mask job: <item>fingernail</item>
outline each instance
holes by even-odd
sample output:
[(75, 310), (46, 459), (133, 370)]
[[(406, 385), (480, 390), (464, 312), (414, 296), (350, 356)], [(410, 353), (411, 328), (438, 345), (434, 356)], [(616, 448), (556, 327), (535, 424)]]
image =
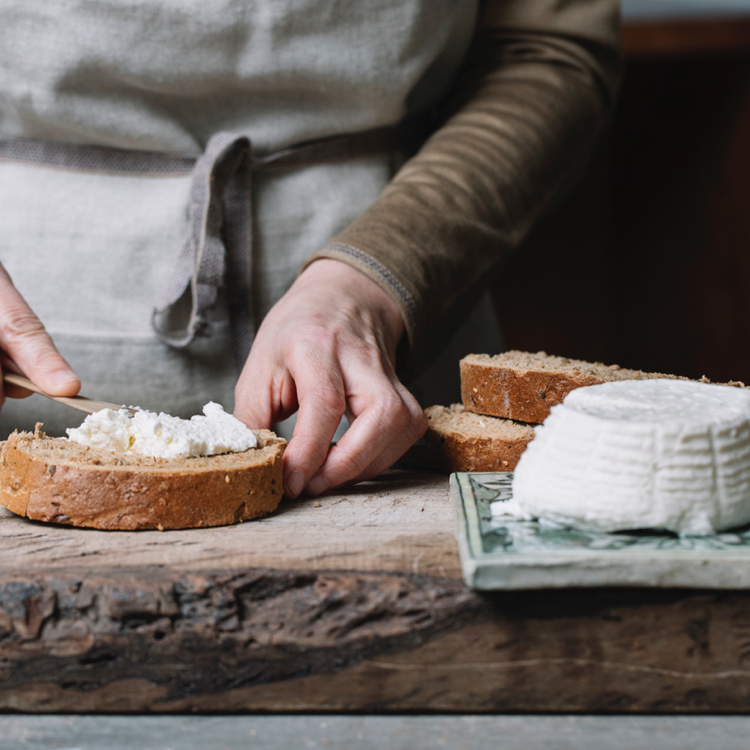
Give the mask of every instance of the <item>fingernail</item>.
[(307, 489), (308, 493), (313, 496), (319, 495), (326, 491), (329, 487), (327, 480), (323, 476), (317, 475), (309, 482)]
[(63, 385), (79, 380), (72, 370), (59, 370), (52, 373), (50, 377), (51, 383), (56, 386)]
[(295, 498), (302, 492), (305, 484), (305, 478), (302, 472), (298, 471), (294, 471), (289, 477), (286, 483), (287, 489), (287, 493), (290, 497)]

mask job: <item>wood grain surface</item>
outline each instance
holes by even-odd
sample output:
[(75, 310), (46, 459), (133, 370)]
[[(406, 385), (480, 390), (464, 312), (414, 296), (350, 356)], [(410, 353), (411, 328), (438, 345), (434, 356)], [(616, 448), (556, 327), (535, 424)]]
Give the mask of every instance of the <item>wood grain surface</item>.
[(0, 519), (0, 710), (40, 712), (454, 711), (475, 712), (551, 711), (666, 712), (747, 712), (750, 708), (750, 597), (749, 593), (654, 590), (569, 590), (478, 595), (461, 582), (446, 478), (424, 473), (392, 472), (380, 480), (315, 500), (287, 502), (271, 518), (228, 528), (173, 532), (100, 532), (43, 525), (4, 515)]
[(26, 521), (0, 507), (0, 570), (46, 571), (73, 567), (95, 571), (130, 566), (167, 566), (170, 571), (241, 570), (252, 568), (323, 570), (394, 571), (460, 579), (460, 565), (454, 538), (447, 477), (434, 474), (393, 472), (384, 477), (317, 500), (283, 501), (277, 511), (269, 517), (242, 524), (211, 529), (123, 532), (98, 531)]

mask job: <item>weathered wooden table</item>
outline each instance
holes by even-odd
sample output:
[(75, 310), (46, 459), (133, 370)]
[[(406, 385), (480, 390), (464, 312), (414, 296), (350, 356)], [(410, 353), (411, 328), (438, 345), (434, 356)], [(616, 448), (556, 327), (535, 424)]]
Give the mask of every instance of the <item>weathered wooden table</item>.
[(0, 710), (45, 712), (447, 711), (486, 712), (538, 711), (745, 712), (750, 708), (750, 593), (647, 590), (570, 590), (480, 595), (466, 589), (461, 580), (446, 478), (426, 473), (392, 472), (378, 480), (316, 500), (286, 501), (271, 518), (234, 527), (174, 532), (101, 532), (32, 523), (6, 514), (0, 517)]

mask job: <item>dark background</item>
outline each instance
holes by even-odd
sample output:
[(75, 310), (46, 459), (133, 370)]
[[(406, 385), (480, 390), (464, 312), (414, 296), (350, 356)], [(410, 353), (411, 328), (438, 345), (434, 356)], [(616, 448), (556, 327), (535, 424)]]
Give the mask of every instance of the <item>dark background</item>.
[(750, 382), (750, 15), (710, 17), (626, 19), (624, 34), (626, 68), (617, 112), (580, 185), (552, 212), (498, 277), (493, 294), (506, 346), (687, 376)]

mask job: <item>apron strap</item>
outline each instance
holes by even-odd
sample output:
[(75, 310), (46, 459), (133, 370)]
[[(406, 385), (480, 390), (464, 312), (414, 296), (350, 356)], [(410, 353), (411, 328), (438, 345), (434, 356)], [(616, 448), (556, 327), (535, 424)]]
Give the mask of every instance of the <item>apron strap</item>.
[(184, 348), (198, 336), (211, 335), (210, 311), (215, 306), (219, 292), (226, 278), (229, 289), (229, 309), (238, 365), (244, 362), (254, 337), (251, 309), (252, 243), (251, 181), (252, 165), (250, 140), (246, 137), (223, 132), (211, 137), (204, 153), (197, 159), (193, 172), (190, 196), (188, 236), (179, 256), (174, 274), (152, 313), (152, 326), (163, 342), (174, 348)]

